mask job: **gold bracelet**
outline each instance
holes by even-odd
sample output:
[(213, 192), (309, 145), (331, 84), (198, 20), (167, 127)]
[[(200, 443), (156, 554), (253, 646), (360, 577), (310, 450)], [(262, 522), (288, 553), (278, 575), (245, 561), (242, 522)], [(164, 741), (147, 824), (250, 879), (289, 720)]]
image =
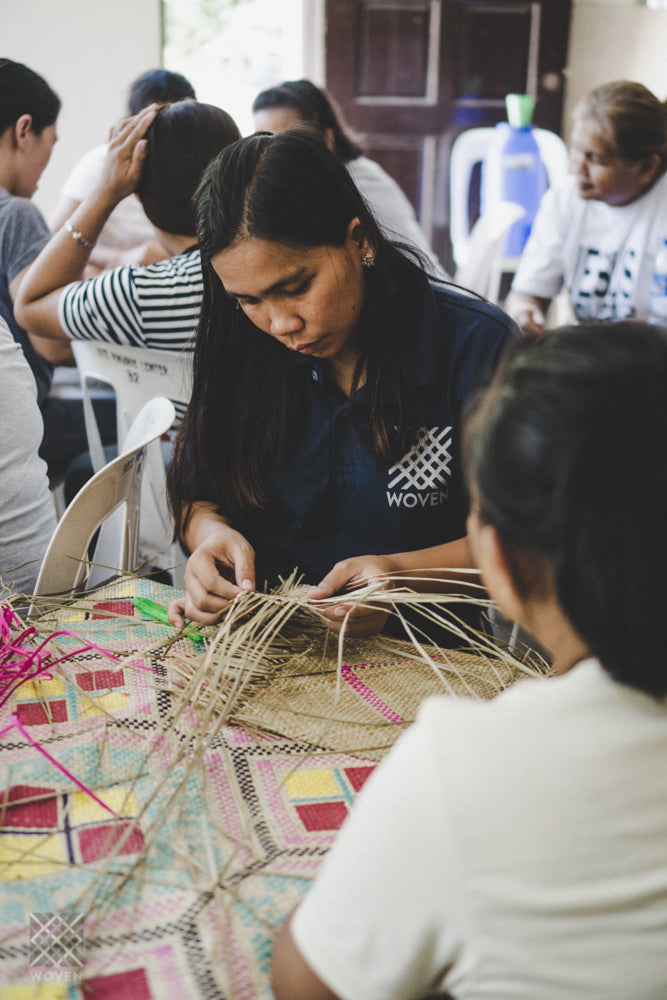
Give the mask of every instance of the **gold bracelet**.
[(95, 244), (87, 239), (80, 231), (74, 228), (70, 220), (66, 220), (65, 227), (66, 231), (71, 235), (75, 242), (89, 250), (94, 248)]

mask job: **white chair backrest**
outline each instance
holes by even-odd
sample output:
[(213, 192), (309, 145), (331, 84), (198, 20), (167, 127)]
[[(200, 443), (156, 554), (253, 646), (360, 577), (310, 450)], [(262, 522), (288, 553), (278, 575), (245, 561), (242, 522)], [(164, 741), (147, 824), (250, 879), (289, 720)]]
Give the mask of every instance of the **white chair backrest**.
[[(140, 411), (131, 431), (133, 444), (88, 480), (66, 509), (55, 530), (45, 554), (35, 588), (35, 596), (75, 592), (86, 588), (90, 582), (89, 546), (99, 527), (100, 533), (93, 560), (98, 560), (100, 547), (104, 547), (105, 528), (113, 523), (117, 554), (105, 566), (123, 572), (133, 571), (137, 568), (142, 477), (146, 448), (170, 428), (176, 415), (173, 404), (162, 396), (149, 401)], [(115, 515), (123, 505), (122, 518)], [(108, 541), (104, 551), (109, 552)], [(111, 574), (107, 567), (106, 576)]]
[(105, 464), (104, 455), (91, 401), (91, 390), (95, 382), (103, 382), (111, 386), (116, 394), (117, 404), (118, 441), (121, 448), (134, 418), (147, 400), (158, 395), (167, 397), (175, 404), (177, 413), (188, 404), (191, 392), (191, 377), (192, 355), (188, 352), (174, 352), (147, 348), (117, 345), (95, 341), (74, 340), (71, 344), (81, 379), (87, 433), (95, 472)]
[(455, 282), (465, 288), (475, 292), (497, 303), (502, 271), (502, 251), (506, 235), (513, 224), (525, 214), (523, 207), (513, 202), (500, 202), (477, 220), (470, 234), (468, 250), (465, 263), (457, 268), (455, 275)]
[[(116, 395), (118, 440), (120, 449), (124, 447), (130, 426), (144, 403), (153, 396), (165, 396), (173, 402), (177, 412), (183, 412), (191, 395), (192, 357), (191, 352), (176, 352), (87, 341), (72, 341), (72, 347), (81, 379), (85, 420), (90, 452), (95, 471), (104, 465), (104, 453), (92, 403), (95, 382), (104, 382), (112, 387)], [(147, 465), (142, 494), (142, 530), (141, 547), (144, 554), (156, 564), (171, 571), (174, 585), (182, 586), (185, 558), (180, 547), (172, 544), (172, 522), (167, 509), (165, 467), (160, 443), (156, 441), (148, 450)]]
[[(469, 197), (472, 174), (476, 164), (483, 163), (488, 153), (494, 133), (492, 126), (467, 129), (457, 136), (452, 146), (450, 161), (450, 235), (454, 258), (458, 267), (467, 262), (472, 225), (469, 216)], [(545, 167), (549, 187), (568, 174), (569, 164), (567, 148), (560, 136), (548, 130), (534, 127), (533, 133), (538, 146), (540, 157)]]

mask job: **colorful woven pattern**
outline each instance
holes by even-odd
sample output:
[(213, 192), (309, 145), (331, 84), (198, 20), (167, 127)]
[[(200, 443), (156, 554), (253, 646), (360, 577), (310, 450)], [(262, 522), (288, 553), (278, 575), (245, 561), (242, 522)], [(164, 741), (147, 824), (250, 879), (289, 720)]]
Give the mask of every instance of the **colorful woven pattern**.
[[(0, 671), (0, 1000), (200, 1000), (253, 1000), (269, 996), (268, 967), (275, 930), (304, 893), (375, 763), (413, 717), (423, 696), (443, 689), (439, 678), (404, 644), (351, 642), (339, 679), (334, 658), (302, 654), (241, 700), (232, 725), (203, 724), (196, 708), (173, 708), (181, 663), (207, 654), (205, 649), (167, 626), (143, 618), (131, 600), (140, 595), (167, 604), (174, 592), (145, 579), (123, 580), (39, 620), (40, 639), (23, 639), (22, 650), (56, 631), (73, 633), (48, 641), (28, 680), (17, 675), (18, 640), (5, 637), (4, 666)], [(482, 690), (488, 666), (472, 657), (441, 651), (442, 663), (456, 657), (454, 673), (465, 691), (475, 675)], [(514, 679), (507, 671), (490, 682), (488, 693)]]
[[(58, 638), (59, 654), (93, 643), (118, 658), (91, 649), (17, 689), (4, 708), (0, 729), (7, 729), (15, 712), (19, 725), (5, 731), (1, 742), (0, 843), (0, 1000), (112, 1000), (269, 997), (268, 968), (274, 930), (303, 894), (372, 766), (340, 754), (309, 756), (303, 746), (273, 737), (255, 738), (230, 725), (194, 761), (161, 722), (169, 710), (169, 698), (155, 682), (165, 677), (164, 639), (174, 630), (140, 618), (129, 598), (138, 594), (167, 603), (172, 593), (146, 580), (121, 582), (47, 621), (50, 630), (66, 628), (81, 638)], [(180, 639), (171, 653), (193, 651), (191, 640)]]

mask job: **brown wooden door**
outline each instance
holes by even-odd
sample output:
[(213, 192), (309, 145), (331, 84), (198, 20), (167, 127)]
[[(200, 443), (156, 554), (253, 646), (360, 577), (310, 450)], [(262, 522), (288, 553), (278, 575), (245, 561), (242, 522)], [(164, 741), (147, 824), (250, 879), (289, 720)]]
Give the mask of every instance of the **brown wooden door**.
[(490, 125), (505, 119), (505, 93), (529, 93), (537, 99), (533, 123), (560, 133), (571, 0), (326, 0), (326, 87), (339, 103), (349, 125), (362, 136), (365, 151), (395, 177), (411, 200), (434, 247), (447, 268), (453, 269), (449, 238), (448, 167), (451, 144), (458, 133), (469, 126)]

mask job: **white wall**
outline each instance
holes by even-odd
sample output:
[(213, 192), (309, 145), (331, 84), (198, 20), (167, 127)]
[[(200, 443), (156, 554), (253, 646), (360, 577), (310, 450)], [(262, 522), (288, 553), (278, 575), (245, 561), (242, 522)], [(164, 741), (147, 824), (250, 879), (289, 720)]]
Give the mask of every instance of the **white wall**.
[(593, 88), (602, 83), (620, 79), (629, 79), (643, 83), (661, 99), (667, 98), (667, 78), (665, 74), (665, 47), (667, 43), (667, 10), (652, 9), (633, 4), (631, 0), (574, 0), (570, 36), (563, 128), (564, 138), (569, 136), (573, 107)]
[(44, 77), (62, 100), (62, 108), (58, 123), (58, 141), (34, 199), (42, 211), (48, 215), (67, 174), (84, 151), (106, 140), (110, 126), (124, 113), (129, 83), (144, 70), (161, 65), (161, 23), (160, 0), (31, 0), (0, 0), (0, 56), (24, 63)]

